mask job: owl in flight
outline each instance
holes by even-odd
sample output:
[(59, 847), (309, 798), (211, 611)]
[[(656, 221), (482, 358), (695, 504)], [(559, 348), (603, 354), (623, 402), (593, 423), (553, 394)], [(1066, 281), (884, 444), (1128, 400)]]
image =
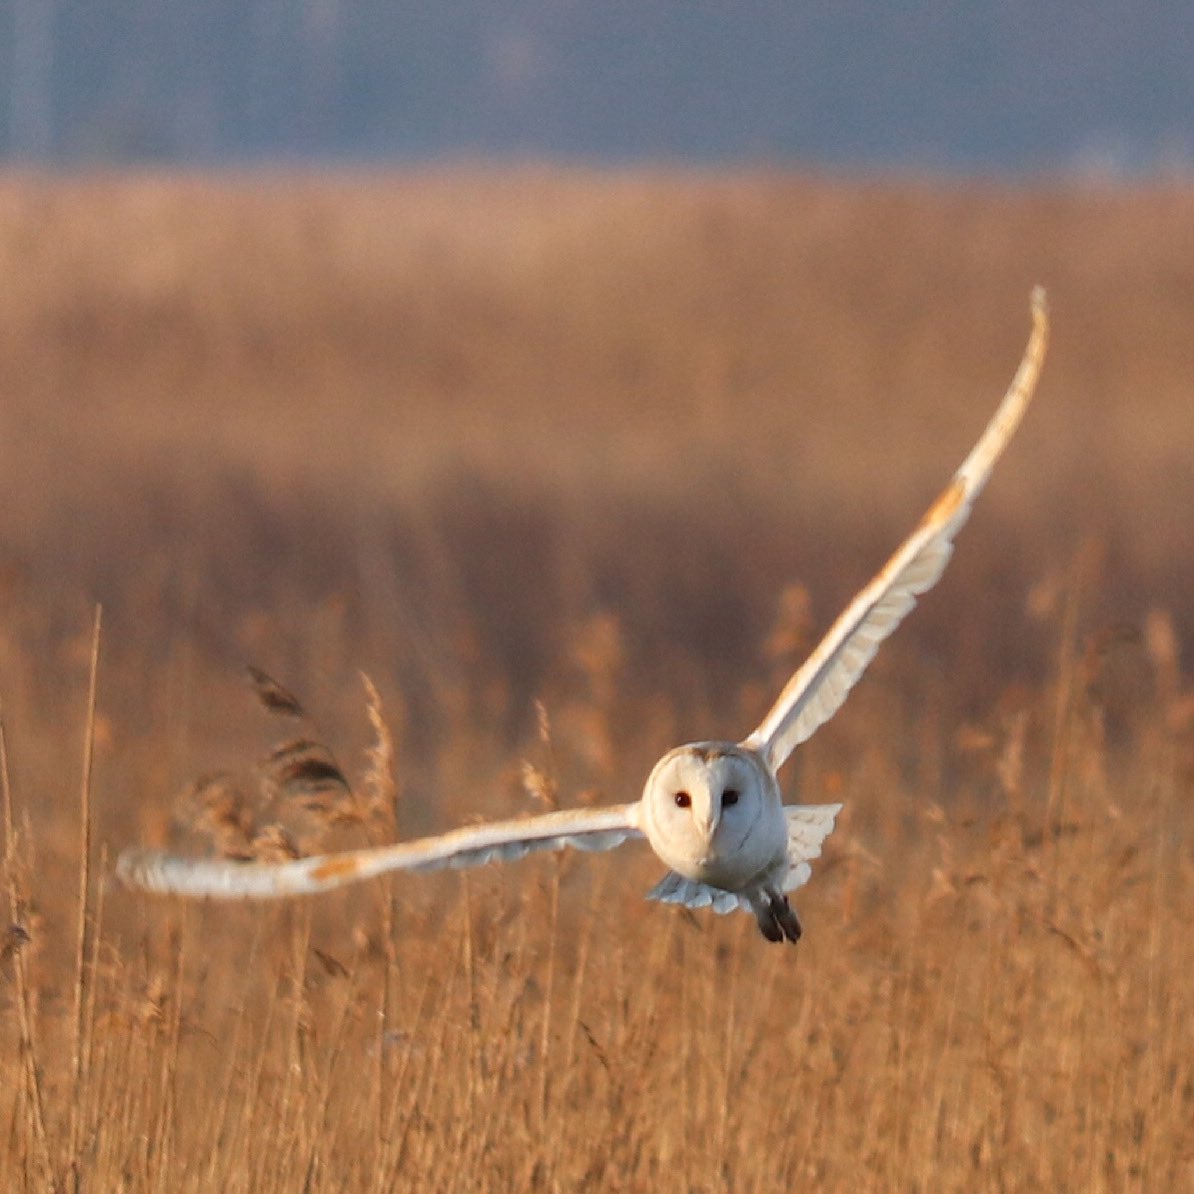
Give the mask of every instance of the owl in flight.
[(599, 852), (642, 837), (669, 870), (648, 894), (650, 899), (723, 913), (739, 908), (752, 912), (766, 940), (796, 942), (802, 929), (786, 894), (806, 883), (842, 805), (783, 805), (777, 773), (791, 753), (836, 712), (882, 643), (943, 572), (952, 552), (952, 543), (1024, 413), (1036, 385), (1047, 347), (1048, 321), (1044, 292), (1038, 287), (1032, 295), (1032, 330), (1022, 361), (999, 408), (969, 455), (917, 526), (869, 584), (852, 601), (788, 683), (760, 724), (741, 742), (706, 741), (680, 746), (666, 753), (653, 768), (638, 802), (598, 808), (557, 811), (532, 817), (477, 825), (414, 841), (280, 862), (185, 858), (156, 851), (128, 850), (118, 860), (117, 873), (131, 887), (192, 897), (275, 898), (320, 892), (393, 870), (422, 871), (520, 859), (528, 854), (567, 847)]

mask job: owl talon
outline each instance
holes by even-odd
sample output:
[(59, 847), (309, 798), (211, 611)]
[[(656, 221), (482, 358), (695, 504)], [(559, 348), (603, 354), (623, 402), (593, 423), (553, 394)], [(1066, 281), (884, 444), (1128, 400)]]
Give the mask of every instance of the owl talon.
[(802, 934), (802, 929), (798, 918), (786, 896), (781, 894), (766, 893), (755, 905), (756, 919), (762, 935), (770, 942), (778, 943), (786, 940), (796, 944)]
[(784, 939), (784, 933), (769, 904), (758, 916), (758, 925), (763, 936), (771, 943), (781, 943)]
[(771, 904), (772, 914), (776, 922), (782, 931), (783, 937), (795, 944), (802, 936), (802, 927), (798, 918), (787, 897), (781, 894), (772, 900)]

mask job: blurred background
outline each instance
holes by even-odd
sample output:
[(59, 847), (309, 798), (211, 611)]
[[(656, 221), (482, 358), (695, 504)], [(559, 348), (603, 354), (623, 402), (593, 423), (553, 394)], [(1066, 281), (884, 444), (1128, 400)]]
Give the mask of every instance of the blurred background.
[(262, 160), (410, 162), (447, 157), (538, 158), (576, 162), (774, 162), (854, 169), (925, 169), (937, 172), (1145, 174), (1188, 170), (1194, 150), (1194, 11), (1186, 4), (1141, 4), (1126, 0), (1061, 0), (1044, 6), (1021, 0), (925, 0), (895, 5), (859, 3), (579, 3), (574, 0), (454, 0), (434, 5), (376, 0), (247, 0), (197, 5), (178, 0), (9, 0), (0, 11), (0, 152), (17, 161), (77, 164), (146, 162), (259, 164)]
[(79, 637), (97, 600), (106, 614), (105, 707), (112, 716), (112, 783), (158, 804), (212, 761), (253, 757), (240, 668), (251, 661), (343, 714), (345, 740), (364, 735), (356, 669), (372, 673), (406, 728), (406, 772), (433, 790), (482, 732), (493, 737), (471, 785), (485, 791), (535, 732), (534, 700), (622, 709), (616, 734), (577, 716), (572, 740), (575, 786), (607, 785), (621, 799), (669, 740), (747, 728), (788, 668), (919, 516), (993, 411), (1023, 347), (1030, 287), (1048, 286), (1055, 337), (1039, 401), (966, 534), (942, 595), (875, 664), (886, 692), (907, 697), (907, 716), (981, 714), (1013, 683), (1039, 684), (1056, 666), (1056, 613), (1080, 557), (1085, 624), (1139, 671), (1140, 625), (1162, 610), (1184, 659), (1194, 562), (1185, 510), (1194, 487), (1194, 191), (1194, 8), (1121, 2), (845, 4), (344, 3), (340, 1), (9, 0), (0, 14), (0, 473), (8, 715), (43, 750), (46, 785), (59, 762), (63, 704), (79, 694)]
[[(0, 0), (0, 777), (11, 925), (0, 941), (1, 1188), (56, 1186), (231, 1189), (673, 1189), (1191, 1189), (1194, 743), (1194, 4), (1106, 0), (883, 3), (278, 0)], [(840, 824), (798, 905), (809, 931), (796, 953), (764, 949), (743, 917), (675, 916), (640, 899), (659, 869), (646, 850), (405, 878), (265, 910), (152, 901), (108, 883), (116, 851), (134, 843), (271, 858), (591, 801), (632, 801), (654, 760), (675, 742), (746, 734), (840, 609), (919, 520), (988, 421), (1021, 358), (1033, 285), (1047, 287), (1054, 331), (1039, 391), (937, 585), (880, 653), (839, 714), (795, 753), (782, 778), (789, 800), (844, 802)], [(270, 715), (244, 679), (251, 663), (294, 693), (308, 717)], [(103, 606), (96, 717), (85, 736), (95, 605)], [(293, 763), (304, 750), (344, 772), (321, 787)], [(80, 832), (83, 775), (90, 775), (90, 841)]]

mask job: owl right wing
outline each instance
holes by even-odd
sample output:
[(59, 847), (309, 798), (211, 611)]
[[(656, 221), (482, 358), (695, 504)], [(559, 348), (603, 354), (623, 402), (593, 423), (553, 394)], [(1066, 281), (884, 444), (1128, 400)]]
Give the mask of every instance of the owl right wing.
[[(836, 817), (843, 806), (839, 804), (827, 805), (796, 805), (784, 807), (788, 830), (787, 869), (782, 884), (782, 890), (788, 892), (804, 885), (811, 876), (810, 862), (820, 856), (823, 843), (833, 830)], [(724, 915), (738, 908), (751, 913), (752, 909), (746, 893), (731, 892), (686, 878), (673, 871), (669, 871), (647, 894), (647, 899), (694, 908), (712, 908), (714, 912)]]
[(397, 844), (279, 862), (247, 862), (228, 859), (189, 858), (154, 850), (127, 849), (117, 860), (116, 873), (128, 887), (192, 897), (267, 899), (322, 892), (394, 870), (426, 871), (445, 867), (458, 868), (520, 859), (532, 853), (572, 847), (587, 851), (604, 851), (641, 836), (638, 803), (601, 808), (558, 811), (527, 818), (464, 827), (441, 835)]
[(762, 754), (774, 773), (795, 749), (836, 713), (884, 640), (896, 629), (918, 598), (938, 582), (952, 553), (954, 537), (966, 521), (974, 502), (1020, 422), (1035, 389), (1047, 348), (1048, 320), (1044, 291), (1038, 287), (1032, 294), (1032, 330), (1022, 360), (1004, 398), (978, 442), (909, 537), (838, 618), (819, 645), (789, 681), (759, 726), (741, 744)]

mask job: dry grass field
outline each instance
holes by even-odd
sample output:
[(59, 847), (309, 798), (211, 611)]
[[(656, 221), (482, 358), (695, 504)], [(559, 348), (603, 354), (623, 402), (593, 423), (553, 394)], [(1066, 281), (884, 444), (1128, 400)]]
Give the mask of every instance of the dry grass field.
[[(1004, 189), (748, 175), (561, 173), (530, 169), (350, 177), (16, 177), (0, 179), (0, 706), (6, 920), (0, 956), (0, 1187), (16, 1190), (1164, 1191), (1194, 1188), (1194, 614), (1194, 190)], [(788, 766), (789, 799), (845, 801), (837, 832), (798, 901), (806, 936), (795, 949), (766, 945), (749, 918), (687, 914), (641, 901), (659, 868), (644, 847), (376, 884), (307, 903), (213, 907), (131, 895), (109, 880), (114, 853), (131, 842), (254, 852), (363, 843), (561, 803), (633, 800), (654, 758), (680, 740), (744, 734), (835, 612), (914, 523), (986, 422), (1018, 360), (1033, 282), (1049, 287), (1055, 334), (1038, 400), (967, 527), (947, 576), (885, 648), (845, 708)], [(352, 784), (295, 796), (261, 760), (296, 734), (326, 742)], [(245, 664), (261, 666), (304, 700), (306, 724), (269, 714), (244, 681)]]

